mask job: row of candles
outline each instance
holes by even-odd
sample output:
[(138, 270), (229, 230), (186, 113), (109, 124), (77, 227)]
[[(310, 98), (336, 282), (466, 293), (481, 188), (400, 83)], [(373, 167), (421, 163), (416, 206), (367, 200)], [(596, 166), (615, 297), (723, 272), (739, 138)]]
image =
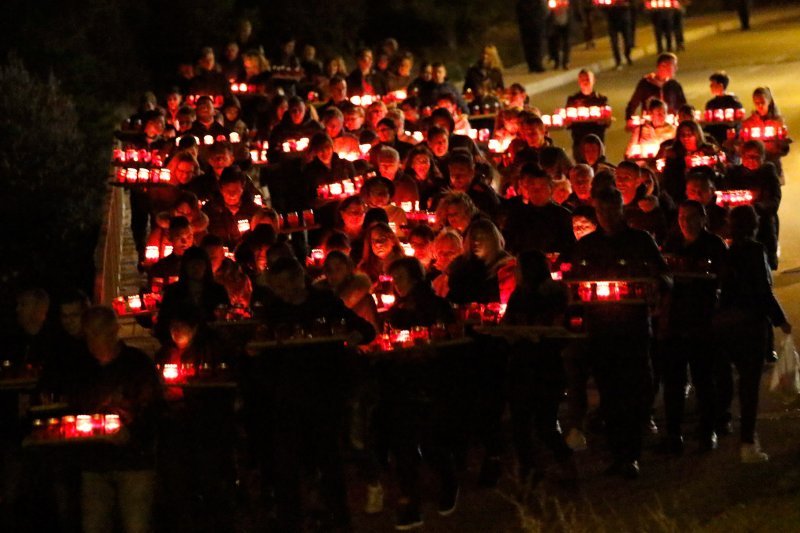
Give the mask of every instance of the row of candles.
[(112, 154), (112, 164), (118, 165), (139, 163), (144, 165), (148, 165), (154, 167), (160, 167), (164, 164), (159, 150), (154, 150), (127, 148), (128, 149), (114, 148)]
[(204, 379), (227, 376), (230, 372), (230, 366), (223, 361), (215, 365), (205, 362), (203, 363), (167, 363), (158, 366), (160, 372), (163, 379), (166, 384), (177, 384), (185, 382), (192, 379)]
[(573, 299), (583, 302), (601, 302), (631, 300), (650, 300), (652, 295), (652, 291), (654, 287), (652, 283), (645, 281), (633, 281), (610, 280), (606, 281), (578, 281), (566, 282)]
[(448, 329), (447, 325), (443, 323), (436, 323), (430, 327), (416, 326), (406, 330), (395, 330), (391, 329), (388, 331), (376, 336), (375, 340), (367, 347), (368, 351), (388, 352), (393, 350), (418, 346), (424, 346), (436, 342), (446, 340), (454, 333), (453, 328)]
[[(193, 136), (198, 145), (202, 145), (209, 146), (218, 142), (229, 142), (232, 144), (239, 144), (242, 140), (240, 134), (237, 132), (231, 132), (227, 135), (220, 134), (215, 137), (209, 134), (205, 135), (201, 138), (196, 136)], [(181, 141), (185, 136), (180, 136), (175, 138), (175, 142), (176, 146), (179, 146)]]
[(59, 418), (39, 419), (34, 419), (32, 423), (33, 428), (32, 437), (40, 439), (54, 440), (59, 439), (74, 439), (98, 436), (108, 436), (118, 434), (122, 427), (122, 423), (118, 414), (82, 414), (78, 415), (67, 415)]
[(133, 184), (166, 184), (170, 183), (172, 178), (170, 170), (165, 168), (143, 168), (127, 167), (129, 168), (119, 167), (116, 172), (116, 180), (118, 183)]
[(775, 141), (788, 139), (788, 128), (784, 125), (767, 125), (762, 127), (758, 126), (748, 127), (743, 127), (740, 132), (740, 139), (744, 141), (750, 140)]
[(134, 315), (139, 313), (155, 311), (162, 298), (160, 292), (153, 291), (139, 295), (119, 296), (112, 301), (112, 307), (118, 316)]
[(383, 101), (390, 104), (393, 103), (399, 103), (406, 99), (408, 96), (407, 90), (403, 89), (400, 89), (390, 92), (385, 95), (372, 95), (368, 94), (351, 96), (349, 100), (354, 105), (363, 107), (367, 107), (374, 103), (374, 102)]
[(342, 199), (359, 194), (360, 191), (364, 184), (365, 180), (375, 176), (374, 171), (364, 176), (357, 176), (351, 179), (345, 179), (341, 181), (321, 185), (317, 187), (317, 197), (324, 200), (338, 199)]
[(716, 199), (716, 204), (723, 207), (733, 207), (743, 205), (752, 205), (755, 199), (753, 191), (747, 190), (725, 190), (723, 191), (715, 191)]
[[(680, 0), (645, 0), (644, 4), (646, 9), (650, 10), (659, 9), (681, 9)], [(618, 6), (623, 7), (627, 7), (631, 5), (631, 0), (592, 0), (593, 5), (599, 7), (614, 7)], [(568, 4), (568, 0), (548, 0), (548, 5), (551, 6), (551, 9), (555, 8), (554, 3), (559, 5), (564, 4)]]

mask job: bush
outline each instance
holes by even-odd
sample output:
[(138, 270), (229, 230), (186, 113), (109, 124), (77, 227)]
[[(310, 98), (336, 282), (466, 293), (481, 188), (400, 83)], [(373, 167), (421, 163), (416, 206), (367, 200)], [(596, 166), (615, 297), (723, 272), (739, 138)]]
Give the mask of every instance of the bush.
[(7, 65), (0, 66), (0, 149), (0, 178), (4, 193), (0, 198), (0, 225), (9, 233), (0, 243), (0, 275), (6, 282), (18, 280), (55, 288), (59, 285), (82, 283), (91, 275), (91, 251), (98, 224), (105, 178), (95, 154), (91, 153), (79, 128), (79, 119), (73, 101), (61, 91), (59, 84), (52, 74), (46, 82), (33, 77), (18, 58), (10, 57)]

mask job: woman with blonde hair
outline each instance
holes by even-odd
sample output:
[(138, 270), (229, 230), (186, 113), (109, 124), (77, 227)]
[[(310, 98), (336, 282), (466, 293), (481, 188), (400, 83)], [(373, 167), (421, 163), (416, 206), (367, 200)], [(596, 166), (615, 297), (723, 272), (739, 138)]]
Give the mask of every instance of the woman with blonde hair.
[(490, 43), (484, 47), (480, 58), (475, 65), (471, 66), (466, 73), (465, 80), (462, 92), (465, 94), (469, 92), (476, 93), (494, 93), (504, 90), (503, 71), (503, 65), (496, 46)]
[[(785, 122), (777, 107), (769, 87), (757, 87), (754, 91), (752, 96), (754, 107), (752, 114), (742, 122), (742, 129), (750, 131), (754, 128), (760, 128), (762, 133), (768, 127), (773, 127), (777, 133), (785, 126)], [(776, 167), (782, 186), (784, 183), (784, 179), (781, 158), (788, 154), (791, 140), (787, 138), (781, 139), (761, 139), (766, 149), (766, 160), (773, 163)]]

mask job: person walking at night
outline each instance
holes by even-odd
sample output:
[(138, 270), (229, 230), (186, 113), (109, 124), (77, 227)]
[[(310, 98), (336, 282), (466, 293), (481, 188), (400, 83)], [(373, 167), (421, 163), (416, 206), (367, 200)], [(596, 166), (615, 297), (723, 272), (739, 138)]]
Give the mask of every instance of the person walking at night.
[(520, 36), (526, 61), (528, 65), (529, 72), (544, 72), (545, 69), (542, 64), (544, 43), (545, 19), (547, 15), (547, 10), (544, 0), (518, 0), (516, 7)]

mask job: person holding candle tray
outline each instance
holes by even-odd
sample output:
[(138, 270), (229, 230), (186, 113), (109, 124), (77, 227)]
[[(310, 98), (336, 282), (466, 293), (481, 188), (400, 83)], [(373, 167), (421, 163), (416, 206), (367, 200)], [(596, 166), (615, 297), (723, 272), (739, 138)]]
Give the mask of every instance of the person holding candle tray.
[[(350, 385), (348, 354), (343, 342), (339, 340), (295, 347), (290, 346), (273, 348), (255, 357), (249, 375), (264, 393), (264, 407), (269, 414), (261, 423), (269, 426), (274, 436), (275, 498), (279, 532), (295, 532), (300, 530), (302, 515), (299, 473), (304, 462), (320, 473), (321, 494), (330, 514), (327, 527), (346, 527), (349, 523), (345, 482), (339, 450), (345, 403)], [(261, 320), (275, 331), (311, 331), (323, 324), (341, 324), (349, 337), (348, 344), (354, 346), (371, 341), (375, 334), (373, 327), (349, 309), (333, 293), (309, 287), (302, 267), (294, 258), (281, 258), (271, 265), (267, 276), (269, 289), (257, 291), (253, 300), (263, 302)]]
[[(586, 308), (584, 320), (589, 337), (588, 358), (600, 392), (612, 461), (607, 473), (631, 479), (639, 476), (639, 459), (641, 452), (643, 422), (647, 419), (652, 400), (652, 377), (649, 351), (652, 334), (650, 311), (647, 303), (623, 306), (611, 303)], [(666, 289), (671, 284), (666, 264), (651, 236), (643, 231), (629, 228), (625, 222), (622, 195), (616, 188), (604, 188), (595, 193), (595, 206), (599, 229), (577, 241), (570, 259), (573, 266), (568, 275), (572, 279), (612, 280), (633, 277), (652, 277), (657, 286)]]
[[(232, 531), (235, 470), (234, 461), (234, 410), (235, 390), (222, 388), (204, 389), (184, 389), (174, 386), (165, 388), (170, 407), (160, 435), (160, 467), (166, 486), (163, 493), (169, 501), (168, 506), (171, 511), (165, 519), (173, 521), (175, 529), (226, 531)], [(175, 364), (179, 370), (179, 379), (186, 379), (190, 373), (202, 381), (205, 373), (215, 372), (218, 380), (224, 372), (232, 377), (236, 354), (225, 348), (205, 326), (203, 313), (195, 305), (181, 303), (172, 311), (169, 328), (170, 338), (155, 355), (155, 362), (162, 364)], [(221, 369), (223, 363), (227, 369)]]
[(154, 497), (156, 490), (155, 455), (158, 420), (163, 409), (163, 395), (156, 366), (146, 354), (119, 341), (119, 325), (114, 311), (110, 307), (96, 306), (87, 310), (84, 316), (84, 328), (88, 349), (96, 361), (83, 377), (83, 384), (76, 404), (80, 411), (118, 414), (129, 438), (126, 443), (92, 448), (90, 457), (86, 457), (82, 467), (82, 511), (83, 531), (100, 533), (114, 530), (115, 507), (123, 531), (152, 531)]
[[(241, 237), (249, 228), (250, 220), (259, 208), (254, 202), (252, 198), (244, 194), (247, 177), (236, 167), (230, 167), (223, 172), (219, 182), (221, 198), (213, 198), (203, 206), (203, 211), (209, 218), (208, 232), (221, 238), (231, 249), (240, 241)], [(238, 223), (243, 220), (248, 223), (245, 229)]]
[(194, 238), (190, 222), (186, 217), (181, 216), (171, 217), (169, 222), (168, 237), (171, 247), (171, 252), (157, 261), (148, 271), (148, 286), (152, 286), (156, 278), (161, 279), (163, 283), (170, 278), (178, 276), (180, 269), (180, 265), (184, 252), (192, 246)]
[[(543, 478), (543, 468), (536, 464), (533, 443), (531, 437), (533, 425), (539, 437), (550, 450), (561, 467), (564, 477), (573, 482), (577, 474), (572, 459), (572, 450), (567, 446), (561, 433), (557, 416), (559, 404), (566, 385), (560, 345), (552, 341), (533, 343), (524, 339), (511, 343), (509, 360), (509, 399), (514, 441), (519, 463), (519, 482), (534, 485)], [(519, 255), (516, 271), (517, 283), (515, 290), (510, 297), (502, 323), (510, 325), (528, 325), (557, 326), (562, 324), (567, 301), (564, 287), (552, 281), (548, 261), (543, 252), (532, 250)]]

